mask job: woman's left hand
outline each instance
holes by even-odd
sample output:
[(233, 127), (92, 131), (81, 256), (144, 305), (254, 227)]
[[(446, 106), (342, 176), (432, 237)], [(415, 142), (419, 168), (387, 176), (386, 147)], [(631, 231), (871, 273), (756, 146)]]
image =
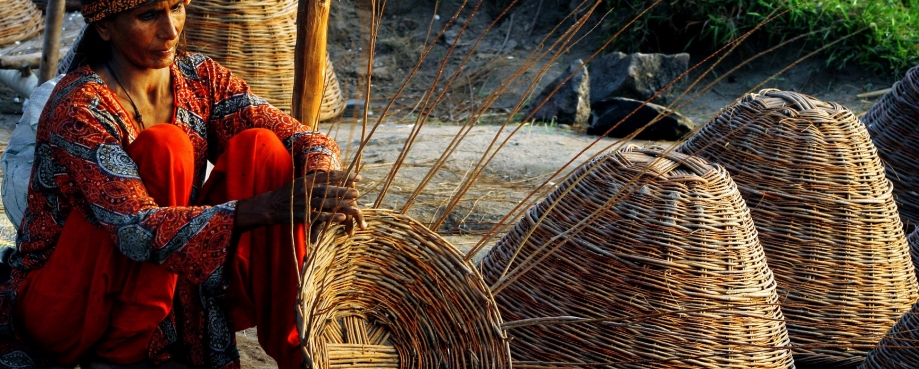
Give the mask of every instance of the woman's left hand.
[[(310, 236), (311, 242), (317, 242), (320, 235), (330, 223), (342, 223), (350, 235), (354, 234), (355, 222), (361, 230), (368, 228), (357, 202), (358, 194), (354, 184), (362, 179), (359, 174), (347, 175), (342, 171), (323, 172), (318, 171), (306, 175), (302, 179), (309, 195), (311, 211), (307, 221), (310, 225)], [(342, 189), (350, 189), (349, 193), (355, 195), (343, 197), (330, 197), (326, 195), (331, 192), (341, 192)]]

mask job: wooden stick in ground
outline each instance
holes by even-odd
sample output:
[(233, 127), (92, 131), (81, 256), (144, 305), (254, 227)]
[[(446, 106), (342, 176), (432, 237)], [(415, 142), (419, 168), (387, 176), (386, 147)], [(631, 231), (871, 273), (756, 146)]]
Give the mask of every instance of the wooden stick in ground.
[[(41, 51), (35, 53), (16, 55), (6, 55), (0, 56), (0, 69), (21, 69), (25, 67), (33, 68), (39, 66), (41, 61), (42, 55)], [(66, 54), (69, 50), (69, 48), (64, 48), (59, 50), (59, 54)]]
[(295, 72), (294, 89), (292, 99), (292, 115), (302, 123), (317, 129), (324, 87), (326, 62), (327, 27), (331, 0), (300, 0), (297, 19), (297, 39), (295, 49)]
[(39, 85), (55, 77), (61, 56), (60, 53), (60, 43), (62, 30), (63, 16), (65, 12), (65, 0), (49, 0), (46, 8), (45, 29), (45, 33), (43, 41), (42, 56), (41, 65), (39, 71)]

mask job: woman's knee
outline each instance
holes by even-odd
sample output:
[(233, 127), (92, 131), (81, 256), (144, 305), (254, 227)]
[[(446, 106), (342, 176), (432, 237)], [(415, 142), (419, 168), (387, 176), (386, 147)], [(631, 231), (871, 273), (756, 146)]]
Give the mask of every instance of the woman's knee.
[(229, 145), (234, 151), (239, 152), (246, 153), (254, 159), (257, 166), (264, 170), (276, 170), (275, 167), (282, 166), (286, 169), (289, 169), (291, 165), (291, 156), (289, 152), (282, 142), (273, 131), (262, 128), (251, 128), (239, 133), (232, 138)]

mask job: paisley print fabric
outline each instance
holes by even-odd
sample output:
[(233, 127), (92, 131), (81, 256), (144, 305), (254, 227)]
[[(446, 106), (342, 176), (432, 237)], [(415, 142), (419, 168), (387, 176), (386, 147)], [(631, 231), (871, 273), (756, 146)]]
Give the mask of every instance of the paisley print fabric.
[[(87, 23), (93, 23), (101, 20), (107, 17), (133, 8), (148, 2), (151, 0), (98, 0), (81, 7), (81, 13)], [(189, 4), (191, 0), (186, 0), (185, 5)]]
[[(37, 133), (36, 150), (27, 208), (17, 238), (17, 250), (12, 257), (14, 290), (29, 271), (41, 268), (54, 251), (65, 221), (73, 211), (82, 211), (89, 222), (106, 230), (123, 254), (134, 260), (159, 263), (190, 286), (176, 291), (176, 313), (160, 326), (151, 343), (151, 357), (160, 361), (170, 356), (163, 351), (174, 344), (189, 322), (200, 321), (207, 330), (197, 342), (182, 342), (183, 350), (196, 353), (193, 361), (200, 363), (202, 355), (212, 368), (233, 367), (238, 360), (227, 314), (218, 307), (216, 294), (203, 291), (223, 283), (220, 268), (225, 262), (230, 245), (236, 201), (211, 206), (159, 207), (146, 191), (135, 164), (124, 150), (139, 133), (114, 95), (89, 66), (82, 66), (61, 80), (43, 112)], [(189, 203), (196, 204), (204, 178), (207, 161), (215, 162), (233, 136), (249, 128), (265, 128), (273, 131), (291, 153), (297, 167), (303, 171), (340, 169), (339, 149), (328, 136), (314, 132), (252, 93), (246, 83), (212, 60), (196, 53), (177, 58), (171, 69), (176, 108), (172, 123), (187, 135), (193, 146), (195, 175)], [(0, 359), (11, 352), (4, 343), (3, 325), (11, 321), (5, 308), (0, 310)], [(0, 294), (0, 307), (8, 307), (15, 298), (15, 293)], [(92, 4), (124, 5), (130, 2), (102, 0)]]

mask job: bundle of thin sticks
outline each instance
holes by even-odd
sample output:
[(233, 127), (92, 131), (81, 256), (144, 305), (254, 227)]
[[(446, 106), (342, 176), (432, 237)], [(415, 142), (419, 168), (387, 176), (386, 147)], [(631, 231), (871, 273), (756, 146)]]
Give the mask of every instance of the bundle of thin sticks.
[(892, 188), (866, 128), (848, 109), (837, 104), (824, 102), (803, 94), (773, 90), (762, 90), (723, 110), (721, 114), (677, 149), (682, 152), (703, 157), (727, 168), (751, 210), (769, 265), (775, 274), (796, 362), (800, 364), (851, 365), (861, 362), (869, 350), (919, 297), (916, 276), (892, 192)]

